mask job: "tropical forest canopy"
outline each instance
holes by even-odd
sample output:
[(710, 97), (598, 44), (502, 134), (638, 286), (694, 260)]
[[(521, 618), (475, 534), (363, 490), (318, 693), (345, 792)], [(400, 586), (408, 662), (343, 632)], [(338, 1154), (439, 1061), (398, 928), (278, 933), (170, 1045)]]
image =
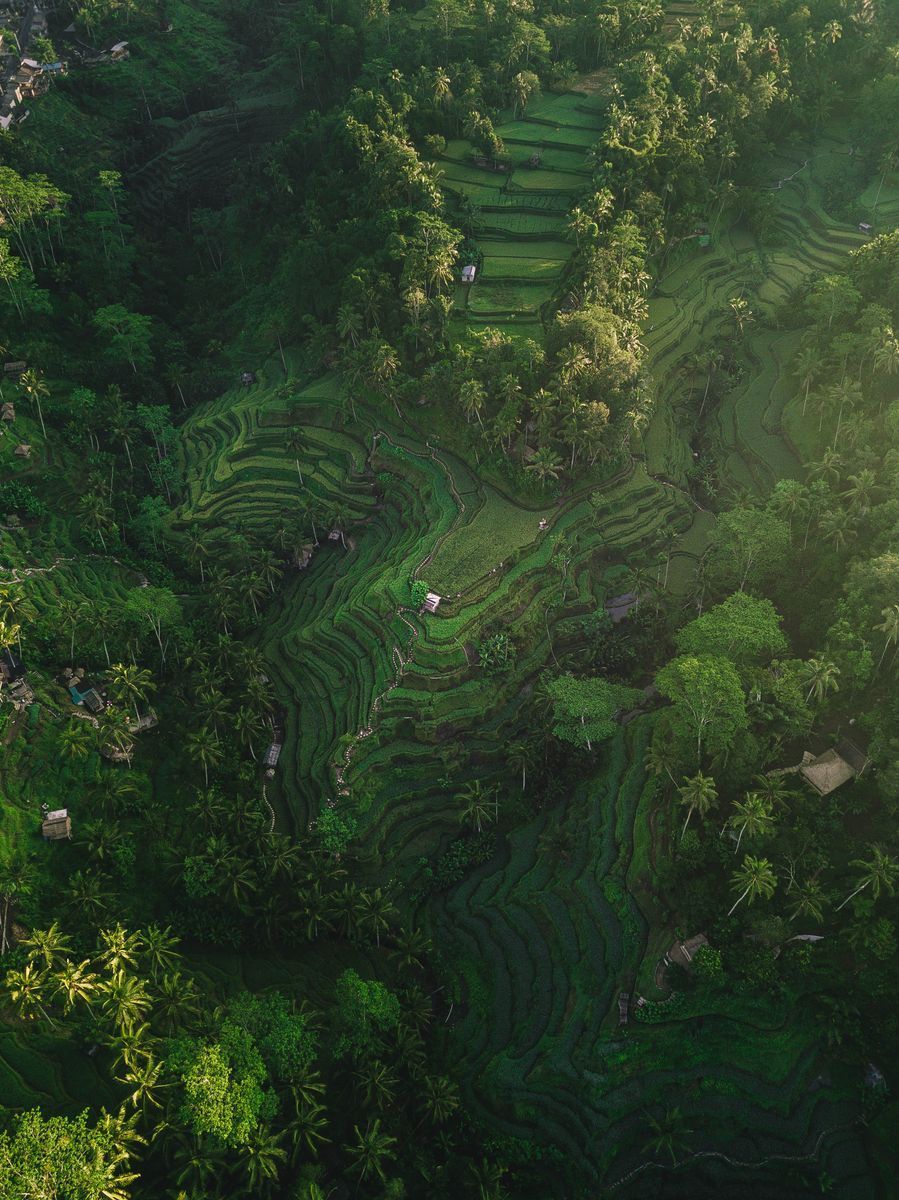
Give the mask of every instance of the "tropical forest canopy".
[(886, 0), (63, 0), (34, 31), (29, 5), (2, 18), (7, 93), (0, 154), (0, 986), (0, 1199), (406, 1197), (890, 1197), (895, 1179), (899, 871), (899, 9)]

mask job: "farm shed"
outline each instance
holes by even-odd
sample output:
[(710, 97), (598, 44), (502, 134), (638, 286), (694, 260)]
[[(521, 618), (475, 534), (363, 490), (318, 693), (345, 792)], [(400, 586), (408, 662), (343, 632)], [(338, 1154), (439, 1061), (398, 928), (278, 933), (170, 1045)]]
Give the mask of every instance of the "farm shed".
[(832, 748), (817, 756), (813, 756), (810, 752), (805, 752), (799, 772), (806, 781), (822, 796), (827, 795), (845, 783), (861, 774), (867, 764), (867, 758), (852, 742), (843, 742), (836, 748)]
[(476, 266), (471, 264), (463, 267), (462, 272), (462, 282), (465, 283), (470, 284), (474, 282), (476, 275)]
[(31, 454), (31, 444), (21, 443), (16, 448), (14, 452), (16, 456), (23, 458), (29, 458)]
[(279, 759), (282, 747), (281, 743), (277, 742), (273, 742), (266, 750), (263, 760), (263, 765), (267, 768), (272, 768), (276, 767)]
[(627, 1025), (629, 1018), (630, 994), (626, 992), (620, 992), (618, 998), (619, 1025)]
[(422, 607), (426, 611), (434, 614), (437, 610), (441, 601), (441, 597), (437, 594), (432, 592), (428, 592)]
[(3, 421), (12, 422), (15, 420), (15, 408), (13, 402), (8, 401), (3, 403), (2, 408), (0, 408), (0, 417)]
[(703, 946), (709, 944), (706, 934), (701, 933), (683, 941), (675, 941), (664, 957), (666, 965), (677, 965), (688, 971), (692, 970), (692, 962), (697, 951)]
[(70, 839), (72, 834), (71, 818), (69, 817), (67, 808), (48, 812), (43, 819), (41, 828), (42, 836), (45, 840), (53, 840)]

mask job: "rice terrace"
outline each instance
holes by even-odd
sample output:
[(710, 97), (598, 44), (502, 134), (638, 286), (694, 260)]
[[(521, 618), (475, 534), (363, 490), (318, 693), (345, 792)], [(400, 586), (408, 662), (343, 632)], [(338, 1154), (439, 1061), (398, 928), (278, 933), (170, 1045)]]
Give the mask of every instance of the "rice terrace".
[(899, 709), (899, 13), (885, 0), (526, 0), (286, 0), (61, 0), (45, 10), (7, 0), (1, 31), (0, 237), (4, 365), (0, 394), (0, 1200), (425, 1198), (892, 1197), (896, 1164)]

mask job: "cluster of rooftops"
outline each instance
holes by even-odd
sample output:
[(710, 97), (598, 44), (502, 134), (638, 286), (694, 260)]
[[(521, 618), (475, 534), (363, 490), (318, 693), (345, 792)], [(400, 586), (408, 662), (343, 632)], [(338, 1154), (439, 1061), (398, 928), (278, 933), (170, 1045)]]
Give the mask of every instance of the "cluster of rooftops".
[[(35, 3), (23, 3), (19, 0), (0, 1), (0, 27), (9, 31), (7, 36), (0, 35), (0, 128), (6, 130), (26, 119), (29, 113), (26, 102), (45, 92), (51, 79), (67, 73), (68, 63), (61, 59), (54, 62), (41, 62), (29, 52), (36, 38), (47, 38), (48, 26), (46, 13)], [(99, 50), (81, 41), (73, 23), (61, 32), (72, 58), (81, 65), (90, 66), (121, 61), (129, 57), (128, 41), (117, 41)]]

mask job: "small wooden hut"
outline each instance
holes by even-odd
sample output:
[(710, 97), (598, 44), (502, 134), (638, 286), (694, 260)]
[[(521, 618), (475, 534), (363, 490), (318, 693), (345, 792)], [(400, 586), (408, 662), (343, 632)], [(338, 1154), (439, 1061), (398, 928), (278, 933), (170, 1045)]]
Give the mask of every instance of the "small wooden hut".
[(41, 828), (42, 836), (45, 840), (55, 840), (70, 839), (72, 835), (72, 824), (67, 809), (48, 811), (43, 819)]

